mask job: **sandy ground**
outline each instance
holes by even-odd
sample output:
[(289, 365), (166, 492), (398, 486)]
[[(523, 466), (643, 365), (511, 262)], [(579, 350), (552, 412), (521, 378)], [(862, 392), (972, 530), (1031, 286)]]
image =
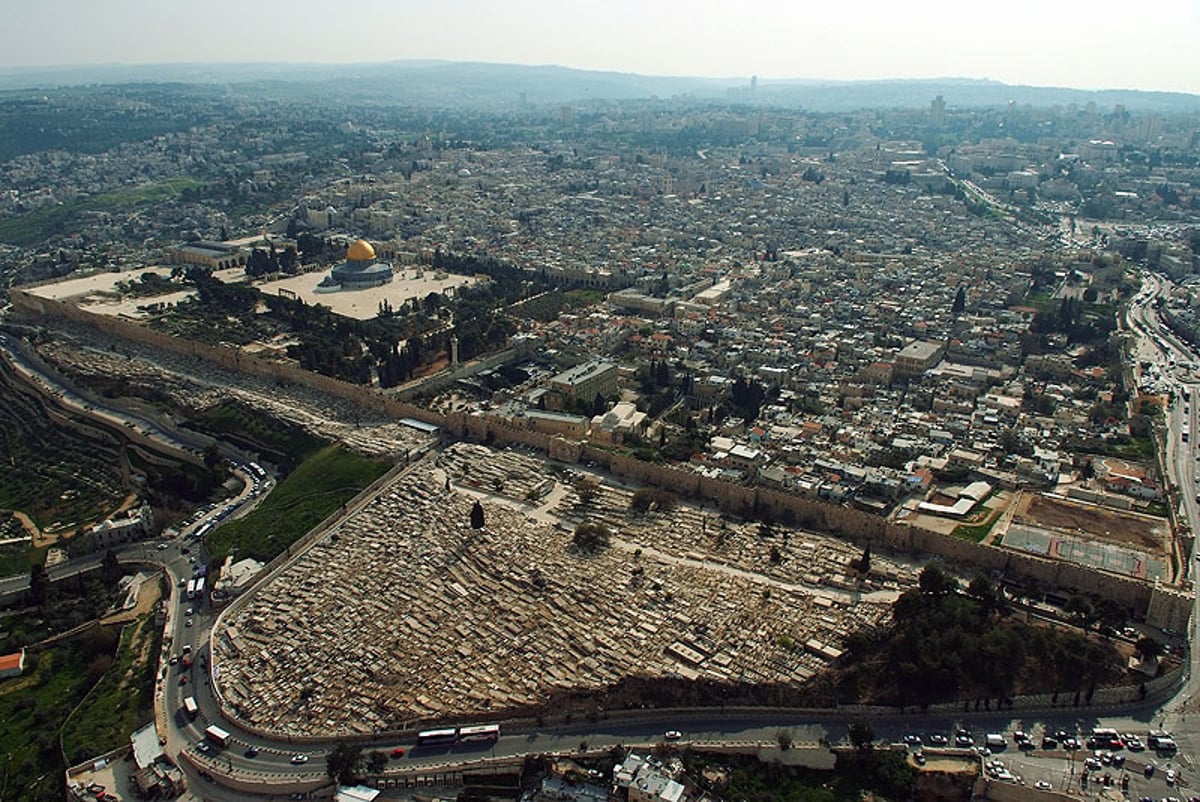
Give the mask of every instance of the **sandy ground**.
[[(422, 300), (431, 293), (445, 294), (477, 282), (475, 277), (456, 274), (440, 274), (430, 268), (402, 265), (397, 267), (393, 281), (377, 287), (331, 292), (316, 292), (316, 286), (330, 271), (322, 270), (256, 285), (263, 294), (276, 295), (283, 289), (310, 304), (319, 303), (344, 316), (362, 320), (377, 317), (380, 302), (386, 300), (396, 309), (410, 299)], [(104, 297), (112, 292), (118, 282), (138, 281), (142, 274), (149, 272), (168, 278), (174, 268), (163, 266), (145, 266), (117, 273), (104, 272), (44, 285), (31, 290), (35, 295), (53, 300), (95, 298), (95, 302), (85, 306), (92, 313), (138, 317), (146, 317), (136, 307), (162, 303), (173, 305), (195, 293), (191, 287), (161, 296), (133, 297), (119, 300)], [(213, 272), (214, 277), (226, 282), (243, 282), (247, 279), (241, 268)]]
[(101, 619), (101, 624), (106, 625), (122, 623), (134, 620), (138, 617), (152, 611), (161, 598), (160, 585), (157, 575), (150, 575), (140, 585), (137, 602), (133, 608), (125, 609)]
[[(172, 268), (148, 266), (136, 268), (121, 272), (100, 272), (85, 276), (47, 284), (31, 289), (31, 293), (37, 296), (54, 300), (85, 297), (94, 293), (111, 293), (118, 282), (139, 281), (142, 274), (149, 272), (164, 277), (170, 276)], [(154, 302), (154, 298), (140, 298), (137, 303), (143, 304)]]
[(444, 294), (449, 290), (471, 285), (477, 280), (472, 277), (447, 273), (444, 278), (437, 278), (433, 270), (402, 266), (397, 268), (392, 282), (377, 287), (329, 292), (316, 292), (316, 286), (330, 271), (315, 272), (257, 285), (258, 289), (265, 295), (278, 295), (281, 289), (293, 293), (309, 304), (320, 304), (343, 316), (363, 320), (377, 317), (380, 302), (387, 300), (394, 309), (411, 299), (422, 300), (432, 292)]
[(57, 542), (58, 537), (54, 535), (43, 533), (36, 525), (28, 515), (20, 511), (13, 511), (12, 514), (21, 524), (25, 530), (29, 533), (32, 539), (34, 548), (39, 548), (52, 545)]
[(1164, 555), (1168, 553), (1168, 544), (1165, 539), (1169, 534), (1166, 522), (1146, 516), (1131, 515), (1091, 505), (1080, 504), (1033, 494), (1025, 494), (1020, 502), (1014, 518), (1020, 522), (1055, 529), (1092, 538), (1130, 546), (1148, 552)]

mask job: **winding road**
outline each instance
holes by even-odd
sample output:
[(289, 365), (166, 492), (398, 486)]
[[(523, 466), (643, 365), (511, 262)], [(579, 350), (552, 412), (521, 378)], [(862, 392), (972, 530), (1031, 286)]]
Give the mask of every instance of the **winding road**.
[[(167, 655), (178, 657), (188, 646), (194, 662), (189, 669), (165, 660), (154, 695), (166, 751), (186, 770), (192, 785), (208, 799), (224, 802), (247, 797), (238, 787), (252, 787), (264, 794), (307, 792), (326, 786), (325, 756), (335, 742), (293, 743), (287, 736), (261, 737), (242, 730), (224, 717), (211, 687), (209, 641), (216, 614), (205, 600), (184, 599), (181, 585), (203, 559), (201, 543), (189, 541), (198, 521), (160, 550), (149, 543), (130, 544), (116, 551), (121, 562), (158, 565), (170, 579), (171, 590), (164, 642)], [(682, 742), (772, 745), (785, 731), (797, 746), (846, 740), (848, 724), (864, 713), (851, 709), (800, 713), (727, 711), (646, 711), (637, 717), (585, 721), (538, 731), (506, 732), (497, 742), (469, 748), (412, 749), (412, 741), (372, 743), (365, 748), (390, 754), (396, 746), (408, 750), (403, 757), (389, 760), (389, 769), (428, 772), (447, 770), (488, 759), (624, 745), (661, 743), (667, 730), (679, 730)], [(1187, 779), (1200, 786), (1200, 773), (1190, 757), (1200, 753), (1200, 675), (1192, 651), (1192, 667), (1179, 693), (1163, 705), (1113, 711), (1086, 709), (929, 716), (913, 712), (907, 714), (870, 712), (870, 722), (879, 738), (896, 742), (904, 733), (952, 733), (962, 726), (977, 732), (1084, 730), (1103, 722), (1122, 731), (1142, 731), (1160, 725), (1173, 730), (1180, 745), (1179, 765)], [(81, 413), (114, 425), (132, 427), (171, 450), (196, 452), (213, 441), (108, 403), (101, 404), (65, 383), (10, 336), (0, 333), (0, 351), (31, 383)], [(1154, 355), (1164, 374), (1180, 391), (1187, 386), (1194, 402), (1200, 386), (1182, 364), (1200, 364), (1200, 358), (1167, 332), (1153, 309), (1155, 299), (1170, 291), (1167, 280), (1149, 275), (1123, 321), (1135, 337), (1134, 354)], [(1187, 521), (1198, 521), (1196, 444), (1179, 441), (1183, 428), (1196, 432), (1197, 414), (1179, 392), (1169, 411), (1165, 462), (1181, 497), (1180, 516)], [(215, 723), (232, 734), (232, 741), (223, 749), (200, 748), (207, 725)], [(53, 579), (93, 568), (103, 557), (94, 554), (50, 569)], [(28, 575), (0, 579), (0, 592), (20, 590)], [(183, 712), (183, 699), (193, 697), (200, 711), (194, 721)], [(1187, 639), (1194, 642), (1197, 617), (1195, 601)], [(712, 562), (664, 555), (670, 559), (712, 567)], [(244, 490), (237, 503), (247, 506), (256, 502)], [(229, 448), (226, 453), (237, 462), (250, 458)], [(1194, 561), (1184, 554), (1190, 576)], [(306, 756), (304, 763), (292, 762), (295, 755)], [(1070, 782), (1076, 774), (1072, 758)]]

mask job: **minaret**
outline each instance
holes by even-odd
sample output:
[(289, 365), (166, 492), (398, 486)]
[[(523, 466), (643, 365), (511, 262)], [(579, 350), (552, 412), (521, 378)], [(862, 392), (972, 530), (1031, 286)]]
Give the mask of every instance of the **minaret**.
[(451, 365), (456, 367), (459, 363), (459, 341), (457, 336), (451, 336)]

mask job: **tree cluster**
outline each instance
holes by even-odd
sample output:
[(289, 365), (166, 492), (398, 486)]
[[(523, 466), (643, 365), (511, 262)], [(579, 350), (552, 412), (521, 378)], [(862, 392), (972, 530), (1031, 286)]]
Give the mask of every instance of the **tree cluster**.
[[(921, 572), (918, 587), (903, 594), (893, 605), (893, 624), (891, 632), (853, 635), (846, 643), (853, 674), (857, 672), (858, 690), (877, 701), (901, 704), (926, 704), (965, 696), (1007, 698), (1022, 684), (1060, 692), (1076, 692), (1093, 687), (1121, 666), (1113, 646), (1075, 633), (1024, 624), (1008, 619), (1008, 602), (986, 577), (975, 577), (965, 593), (939, 569), (930, 565)], [(861, 685), (873, 681), (873, 691)]]
[(278, 251), (273, 243), (269, 243), (269, 249), (255, 248), (250, 252), (245, 269), (246, 275), (253, 278), (279, 273), (293, 275), (297, 272), (299, 265), (298, 254), (295, 247), (288, 245), (282, 252)]
[(1076, 298), (1067, 296), (1061, 299), (1057, 307), (1039, 311), (1035, 316), (1030, 328), (1031, 332), (1038, 334), (1057, 332), (1065, 333), (1071, 342), (1092, 343), (1104, 341), (1115, 328), (1115, 321), (1111, 314), (1101, 315), (1087, 313), (1084, 302)]
[(767, 392), (763, 385), (755, 379), (749, 379), (739, 376), (735, 380), (731, 388), (730, 402), (735, 413), (748, 422), (756, 420), (762, 405), (767, 397)]
[(645, 514), (655, 507), (661, 511), (669, 511), (676, 502), (675, 496), (670, 492), (660, 488), (641, 488), (633, 493), (630, 504), (631, 511)]
[(590, 522), (585, 522), (580, 524), (575, 528), (572, 543), (576, 548), (585, 553), (593, 553), (608, 546), (610, 535), (607, 528), (602, 524)]
[(365, 763), (362, 747), (344, 741), (339, 743), (326, 755), (326, 775), (342, 785), (353, 785), (359, 782)]

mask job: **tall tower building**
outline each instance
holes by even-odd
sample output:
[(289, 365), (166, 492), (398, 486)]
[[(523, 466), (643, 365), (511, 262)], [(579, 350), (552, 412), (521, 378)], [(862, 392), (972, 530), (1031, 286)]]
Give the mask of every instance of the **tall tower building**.
[(751, 77), (750, 86), (750, 94), (752, 98), (756, 95), (757, 87), (757, 76), (755, 75)]
[(938, 95), (931, 101), (930, 110), (930, 117), (932, 125), (941, 127), (944, 123), (945, 102), (942, 95)]

